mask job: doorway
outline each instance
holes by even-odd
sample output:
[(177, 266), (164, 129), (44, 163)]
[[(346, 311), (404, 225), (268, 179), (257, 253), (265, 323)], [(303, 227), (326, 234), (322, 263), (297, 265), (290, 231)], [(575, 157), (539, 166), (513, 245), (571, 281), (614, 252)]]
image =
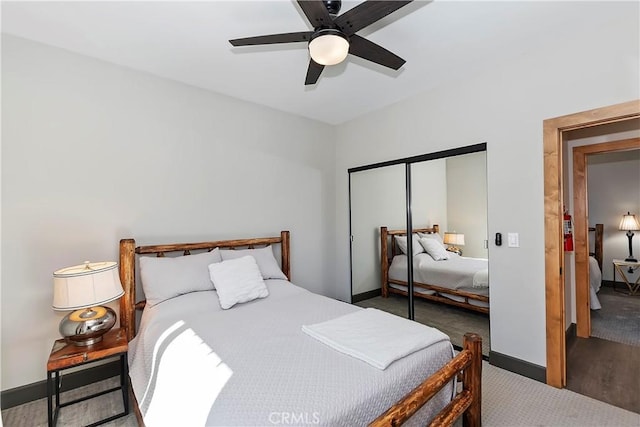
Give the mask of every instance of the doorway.
[(573, 147), (573, 209), (575, 217), (574, 235), (576, 244), (575, 253), (575, 289), (576, 311), (576, 336), (588, 339), (591, 335), (591, 323), (589, 293), (589, 258), (588, 231), (589, 223), (587, 189), (587, 156), (592, 155), (610, 153), (640, 149), (640, 138), (632, 138), (619, 141)]
[(640, 118), (640, 99), (629, 102), (546, 120), (543, 123), (544, 180), (545, 248), (545, 288), (546, 310), (546, 340), (547, 364), (546, 368), (547, 384), (559, 388), (566, 387), (566, 321), (564, 276), (565, 272), (562, 223), (564, 194), (563, 189), (563, 146), (566, 132)]

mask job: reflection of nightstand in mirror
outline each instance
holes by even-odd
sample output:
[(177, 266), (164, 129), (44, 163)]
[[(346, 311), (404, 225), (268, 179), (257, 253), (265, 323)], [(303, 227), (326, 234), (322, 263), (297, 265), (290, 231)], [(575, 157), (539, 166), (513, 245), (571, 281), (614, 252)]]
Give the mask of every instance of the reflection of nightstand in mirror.
[(452, 252), (456, 253), (461, 256), (462, 256), (462, 250), (460, 248), (454, 247), (447, 247), (446, 250)]
[(627, 272), (634, 272), (640, 269), (640, 262), (636, 261), (636, 262), (622, 260), (620, 259), (613, 259), (613, 264), (614, 268), (613, 275), (614, 289), (615, 291), (616, 276), (616, 272), (619, 273), (622, 278), (628, 289), (628, 295), (637, 295), (640, 288), (640, 274), (633, 284), (627, 276)]
[(448, 245), (446, 249), (449, 251), (456, 253), (461, 256), (463, 251), (458, 247), (465, 245), (464, 234), (460, 233), (452, 232), (445, 232), (444, 234), (443, 243)]

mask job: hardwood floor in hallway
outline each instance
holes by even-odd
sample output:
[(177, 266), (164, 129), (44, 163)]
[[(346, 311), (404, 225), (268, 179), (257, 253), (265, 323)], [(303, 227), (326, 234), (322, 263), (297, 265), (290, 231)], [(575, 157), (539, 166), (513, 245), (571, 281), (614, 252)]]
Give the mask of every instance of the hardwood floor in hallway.
[(567, 389), (586, 396), (635, 412), (640, 414), (640, 347), (624, 344), (595, 337), (587, 338), (575, 338), (571, 340), (567, 349)]

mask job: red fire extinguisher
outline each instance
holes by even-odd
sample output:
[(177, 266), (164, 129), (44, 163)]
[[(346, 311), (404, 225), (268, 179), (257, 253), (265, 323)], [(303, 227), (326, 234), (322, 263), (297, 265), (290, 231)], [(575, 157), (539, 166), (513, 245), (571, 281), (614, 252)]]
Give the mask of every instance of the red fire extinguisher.
[(564, 251), (568, 252), (572, 252), (574, 249), (573, 245), (572, 226), (572, 218), (565, 207), (564, 212), (564, 218), (563, 222), (564, 226)]

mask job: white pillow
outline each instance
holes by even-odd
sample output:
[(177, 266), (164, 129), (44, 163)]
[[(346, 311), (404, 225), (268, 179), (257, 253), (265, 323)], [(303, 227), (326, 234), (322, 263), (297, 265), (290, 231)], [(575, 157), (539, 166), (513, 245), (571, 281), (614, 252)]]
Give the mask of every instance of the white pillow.
[(196, 291), (214, 290), (214, 286), (209, 277), (208, 266), (213, 263), (220, 263), (222, 260), (219, 249), (215, 247), (213, 251), (191, 255), (175, 257), (161, 257), (143, 256), (139, 258), (141, 281), (147, 305), (153, 306), (165, 300), (184, 294)]
[(276, 279), (289, 280), (280, 268), (273, 254), (271, 246), (270, 245), (263, 248), (254, 249), (232, 250), (222, 250), (220, 251), (223, 261), (235, 259), (249, 255), (255, 258), (263, 279)]
[[(412, 245), (413, 257), (425, 251), (421, 245), (420, 245), (418, 236), (414, 233), (412, 236)], [(407, 236), (394, 236), (397, 244), (403, 254), (407, 254)]]
[(210, 277), (216, 288), (220, 304), (223, 309), (228, 309), (238, 303), (242, 303), (254, 300), (258, 298), (264, 298), (268, 296), (268, 290), (265, 284), (255, 259), (250, 255), (239, 258), (212, 264), (208, 266)]
[(440, 243), (445, 248), (442, 236), (438, 233), (418, 233), (420, 238), (426, 238), (434, 240)]
[(420, 238), (419, 240), (420, 244), (424, 247), (425, 251), (436, 261), (446, 260), (450, 259), (450, 254), (436, 239), (426, 238)]

